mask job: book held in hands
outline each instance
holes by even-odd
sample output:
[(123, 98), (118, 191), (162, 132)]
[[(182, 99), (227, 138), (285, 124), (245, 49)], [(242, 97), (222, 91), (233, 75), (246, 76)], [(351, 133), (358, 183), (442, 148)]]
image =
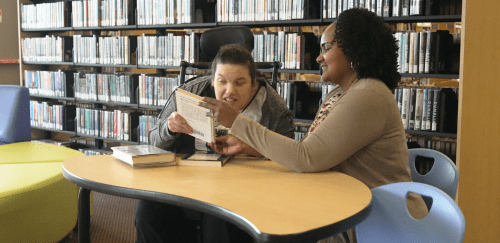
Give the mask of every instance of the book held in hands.
[(177, 89), (176, 94), (177, 113), (181, 115), (185, 119), (189, 126), (193, 129), (193, 133), (190, 135), (206, 142), (215, 142), (215, 121), (212, 115), (212, 110), (196, 105), (203, 99), (199, 96), (191, 93), (181, 89)]
[(113, 153), (112, 155), (118, 159), (129, 164), (133, 166), (150, 165), (162, 165), (160, 166), (176, 165), (176, 157), (175, 153), (161, 149), (151, 145), (133, 145), (129, 146), (120, 146), (112, 147)]

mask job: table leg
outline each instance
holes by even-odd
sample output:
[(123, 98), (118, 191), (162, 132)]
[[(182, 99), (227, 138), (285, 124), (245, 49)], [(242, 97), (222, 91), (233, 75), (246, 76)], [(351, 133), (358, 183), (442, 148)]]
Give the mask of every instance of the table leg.
[(78, 233), (79, 243), (89, 243), (90, 241), (90, 193), (91, 191), (82, 187), (81, 187), (79, 192), (78, 211)]

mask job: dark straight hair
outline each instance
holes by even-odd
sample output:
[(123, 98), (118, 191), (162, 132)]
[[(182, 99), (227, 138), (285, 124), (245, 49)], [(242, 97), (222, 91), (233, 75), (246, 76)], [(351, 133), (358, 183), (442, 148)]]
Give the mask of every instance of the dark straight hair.
[(212, 62), (211, 66), (212, 74), (213, 79), (216, 71), (216, 69), (218, 64), (232, 64), (246, 66), (249, 72), (252, 82), (252, 86), (256, 85), (257, 81), (256, 80), (257, 73), (257, 69), (253, 58), (250, 51), (244, 47), (238, 44), (229, 44), (221, 47), (219, 51)]

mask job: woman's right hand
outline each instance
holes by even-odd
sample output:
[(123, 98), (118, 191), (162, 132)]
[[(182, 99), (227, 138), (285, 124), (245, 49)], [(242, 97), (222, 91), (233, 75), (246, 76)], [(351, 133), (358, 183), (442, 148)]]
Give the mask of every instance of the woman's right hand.
[(175, 133), (182, 133), (189, 134), (193, 133), (193, 129), (190, 127), (186, 121), (181, 115), (174, 111), (168, 118), (168, 128), (170, 132)]

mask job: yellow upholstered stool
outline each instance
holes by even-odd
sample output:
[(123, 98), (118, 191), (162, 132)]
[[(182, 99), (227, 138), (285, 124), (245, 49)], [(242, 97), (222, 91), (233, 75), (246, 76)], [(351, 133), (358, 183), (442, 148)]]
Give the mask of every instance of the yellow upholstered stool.
[(84, 154), (76, 150), (71, 149), (55, 145), (35, 142), (20, 142), (16, 143), (2, 145), (0, 147), (0, 164), (13, 163), (33, 163), (56, 162), (63, 162), (66, 158), (70, 157), (79, 156), (84, 156)]
[(57, 242), (66, 236), (76, 225), (78, 206), (78, 187), (65, 179), (62, 174), (62, 163), (67, 157), (86, 156), (79, 151), (55, 145), (30, 142), (20, 142), (0, 146), (0, 242)]
[(63, 238), (75, 227), (77, 219), (78, 203), (78, 198), (76, 186), (65, 179), (62, 175), (62, 162), (49, 162), (51, 163), (15, 164), (0, 164), (0, 242), (55, 242), (59, 241)]

